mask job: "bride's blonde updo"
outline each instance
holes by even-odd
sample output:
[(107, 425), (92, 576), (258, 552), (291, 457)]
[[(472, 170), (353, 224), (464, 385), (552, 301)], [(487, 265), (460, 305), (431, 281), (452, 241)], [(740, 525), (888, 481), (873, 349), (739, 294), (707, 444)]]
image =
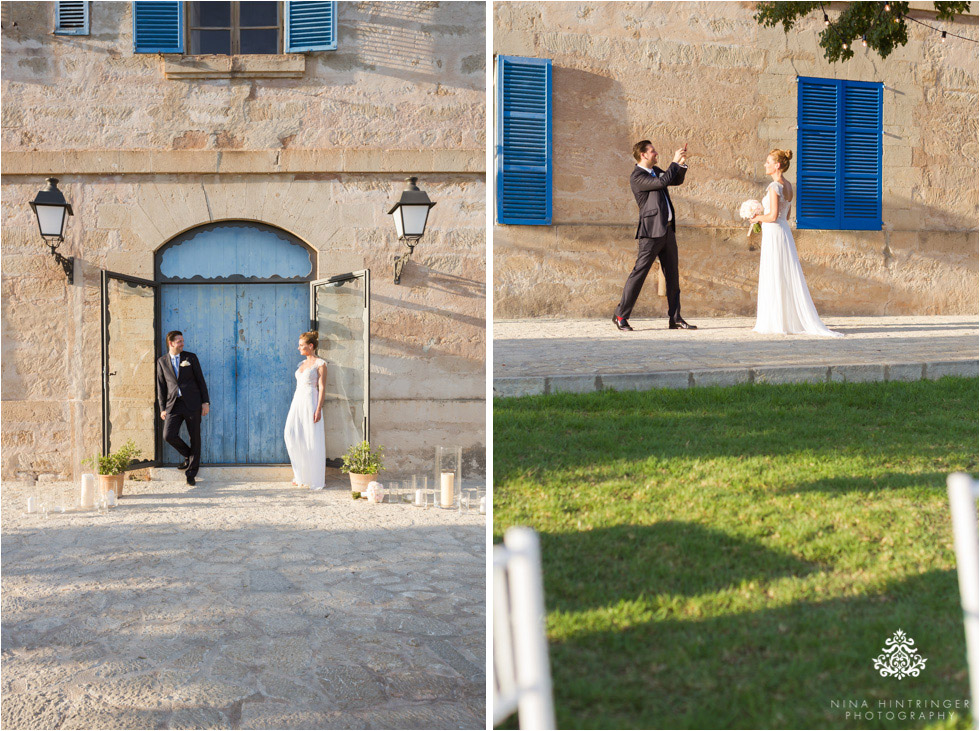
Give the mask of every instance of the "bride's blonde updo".
[(309, 331), (301, 334), (300, 339), (305, 343), (313, 345), (315, 351), (318, 349), (318, 333), (315, 331)]
[(768, 154), (774, 159), (782, 172), (787, 171), (793, 155), (792, 151), (787, 150), (774, 149)]

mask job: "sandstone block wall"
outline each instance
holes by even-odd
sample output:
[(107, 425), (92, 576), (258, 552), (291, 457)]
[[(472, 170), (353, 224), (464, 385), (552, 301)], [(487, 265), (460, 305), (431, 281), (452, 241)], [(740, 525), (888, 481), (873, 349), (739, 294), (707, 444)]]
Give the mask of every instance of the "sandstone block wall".
[[(743, 200), (761, 197), (768, 181), (762, 166), (770, 148), (787, 148), (796, 153), (797, 75), (883, 82), (883, 231), (874, 232), (798, 230), (797, 243), (812, 294), (821, 312), (840, 315), (969, 314), (978, 312), (978, 80), (977, 45), (953, 40), (941, 45), (938, 34), (911, 23), (909, 43), (883, 60), (861, 47), (850, 61), (829, 65), (817, 43), (823, 24), (817, 12), (786, 35), (780, 27), (765, 30), (753, 20), (754, 2), (579, 2), (545, 3), (519, 2), (494, 4), (494, 53), (553, 59), (553, 225), (546, 227), (494, 225), (494, 316), (502, 318), (557, 315), (586, 317), (612, 314), (635, 256), (636, 206), (628, 186), (633, 142), (651, 138), (665, 164), (686, 141), (690, 168), (684, 185), (670, 192), (678, 214), (681, 288), (684, 315), (755, 314), (760, 237), (749, 239), (736, 211)], [(634, 316), (664, 316), (667, 302), (648, 286), (639, 301)], [(977, 8), (948, 27), (964, 36), (977, 37)], [(913, 16), (931, 21), (934, 15), (913, 10)], [(796, 181), (795, 163), (786, 176)]]
[[(372, 442), (386, 446), (392, 471), (420, 470), (430, 464), (436, 444), (462, 444), (471, 474), (484, 471), (485, 433), (486, 265), (484, 147), (484, 6), (480, 3), (339, 3), (339, 51), (302, 56), (303, 75), (292, 78), (168, 78), (172, 66), (188, 59), (132, 54), (130, 3), (93, 2), (91, 37), (52, 36), (52, 3), (4, 3), (2, 16), (2, 267), (2, 478), (78, 474), (80, 459), (98, 451), (101, 442), (100, 269), (153, 279), (154, 252), (177, 234), (209, 221), (251, 219), (283, 228), (317, 249), (317, 276), (372, 269)], [(404, 251), (387, 211), (411, 173), (436, 203), (428, 230), (397, 286), (393, 282), (393, 259)], [(77, 258), (72, 288), (38, 236), (36, 221), (27, 203), (53, 174), (75, 210), (60, 250)], [(152, 385), (124, 372), (116, 376), (117, 414), (152, 398)], [(146, 331), (127, 323), (135, 348), (146, 349)]]

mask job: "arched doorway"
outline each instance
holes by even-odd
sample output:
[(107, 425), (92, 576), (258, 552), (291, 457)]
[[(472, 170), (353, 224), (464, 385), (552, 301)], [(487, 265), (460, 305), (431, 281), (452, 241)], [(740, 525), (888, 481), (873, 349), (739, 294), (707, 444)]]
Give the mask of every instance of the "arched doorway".
[[(155, 278), (160, 284), (160, 333), (178, 330), (184, 333), (185, 349), (197, 354), (206, 378), (211, 400), (211, 413), (202, 421), (202, 464), (275, 464), (288, 462), (282, 432), (295, 384), (291, 376), (300, 357), (296, 351), (297, 336), (309, 328), (309, 282), (314, 279), (314, 251), (281, 229), (258, 223), (230, 221), (201, 226), (181, 234), (155, 252)], [(164, 465), (181, 461), (170, 445), (164, 443), (161, 457)]]
[(319, 356), (328, 361), (327, 382), (323, 413), (328, 464), (338, 465), (347, 446), (369, 438), (370, 370), (370, 271), (364, 270), (314, 280), (316, 252), (290, 233), (267, 224), (245, 221), (226, 221), (195, 227), (168, 241), (154, 255), (154, 281), (108, 271), (102, 273), (103, 453), (116, 450), (126, 441), (133, 438), (149, 465), (179, 463), (176, 452), (162, 440), (162, 425), (153, 394), (155, 360), (165, 352), (165, 334), (174, 329), (184, 333), (186, 350), (198, 354), (210, 391), (211, 411), (202, 424), (202, 465), (282, 464), (288, 461), (283, 440), (283, 427), (295, 386), (294, 373), (301, 357), (295, 350), (299, 334), (311, 328), (319, 332)]

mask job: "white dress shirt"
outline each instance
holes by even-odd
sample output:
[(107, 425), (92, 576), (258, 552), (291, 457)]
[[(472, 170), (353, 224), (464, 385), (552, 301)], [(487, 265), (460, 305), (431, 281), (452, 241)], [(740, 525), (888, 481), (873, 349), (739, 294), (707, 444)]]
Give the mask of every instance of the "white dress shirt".
[[(673, 211), (669, 199), (664, 190), (659, 191), (666, 202), (668, 213), (668, 222), (673, 221)], [(651, 168), (647, 168), (638, 163), (636, 167), (639, 167), (654, 177), (658, 177), (656, 173)], [(687, 170), (687, 165), (678, 165), (683, 168)]]

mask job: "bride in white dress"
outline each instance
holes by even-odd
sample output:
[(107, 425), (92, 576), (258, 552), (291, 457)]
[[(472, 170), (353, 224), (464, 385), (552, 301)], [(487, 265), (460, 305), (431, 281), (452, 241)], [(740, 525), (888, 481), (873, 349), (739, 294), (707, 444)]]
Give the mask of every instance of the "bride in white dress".
[(322, 411), (326, 382), (326, 362), (315, 355), (318, 344), (318, 333), (310, 331), (302, 334), (299, 339), (298, 350), (306, 358), (299, 365), (295, 373), (296, 389), (285, 423), (284, 438), (294, 474), (293, 484), (307, 486), (312, 490), (324, 489), (325, 483), (325, 436)]
[(761, 223), (762, 235), (756, 323), (753, 331), (761, 333), (794, 334), (799, 333), (832, 337), (843, 337), (840, 333), (829, 330), (820, 320), (807, 287), (791, 230), (787, 218), (793, 196), (793, 188), (789, 181), (783, 178), (783, 173), (788, 169), (792, 151), (772, 150), (766, 160), (765, 171), (774, 181), (768, 186), (763, 204), (764, 212), (750, 219), (753, 223)]

